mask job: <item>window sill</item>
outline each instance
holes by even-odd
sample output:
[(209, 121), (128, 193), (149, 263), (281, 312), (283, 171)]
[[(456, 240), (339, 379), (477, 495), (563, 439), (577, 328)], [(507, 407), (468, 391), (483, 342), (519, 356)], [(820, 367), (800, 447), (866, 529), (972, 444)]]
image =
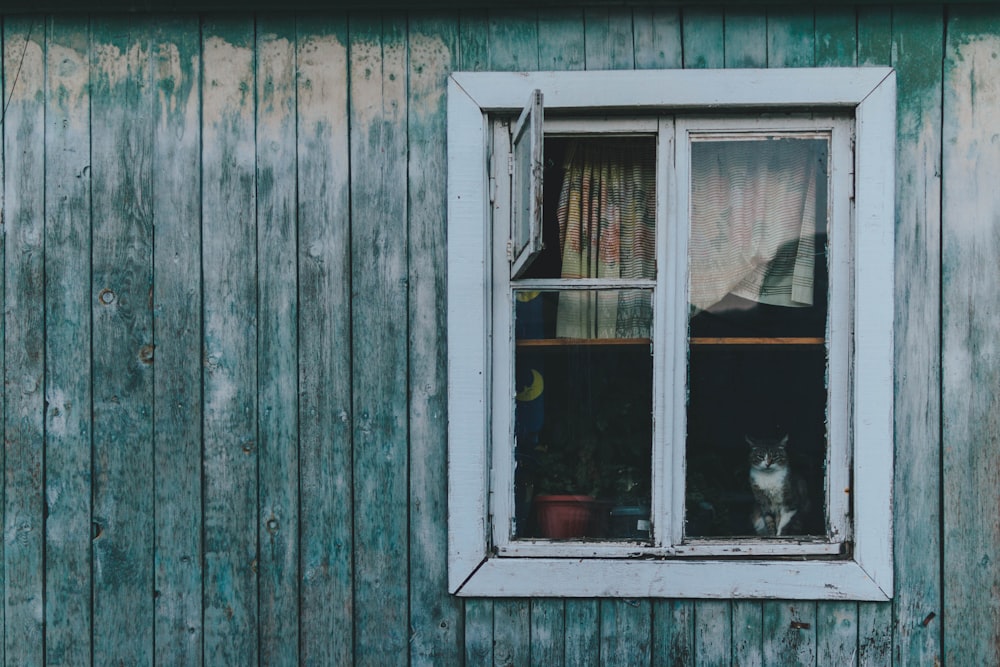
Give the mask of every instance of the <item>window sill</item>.
[(455, 593), (460, 596), (521, 597), (621, 597), (629, 598), (782, 599), (888, 601), (891, 595), (856, 561), (828, 561), (632, 560), (548, 558), (520, 559), (493, 557), (483, 561)]

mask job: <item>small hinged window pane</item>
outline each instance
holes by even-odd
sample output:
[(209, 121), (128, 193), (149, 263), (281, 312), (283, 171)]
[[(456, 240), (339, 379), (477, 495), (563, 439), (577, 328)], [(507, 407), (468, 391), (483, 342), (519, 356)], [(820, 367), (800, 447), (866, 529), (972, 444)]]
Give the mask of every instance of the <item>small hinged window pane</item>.
[(512, 186), (513, 210), (511, 235), (512, 239), (512, 255), (511, 278), (518, 278), (542, 250), (542, 219), (543, 129), (543, 93), (537, 89), (532, 92), (528, 103), (522, 111), (513, 130), (512, 143), (513, 182)]

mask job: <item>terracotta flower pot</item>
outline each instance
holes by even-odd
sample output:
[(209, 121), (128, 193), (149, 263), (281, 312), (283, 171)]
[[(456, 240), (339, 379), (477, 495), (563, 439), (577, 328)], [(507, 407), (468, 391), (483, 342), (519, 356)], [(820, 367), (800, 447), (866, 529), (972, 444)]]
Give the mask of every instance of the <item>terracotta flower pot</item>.
[(580, 495), (537, 495), (534, 500), (537, 523), (542, 536), (551, 539), (562, 539), (586, 537), (591, 528), (595, 504), (595, 500), (592, 496)]

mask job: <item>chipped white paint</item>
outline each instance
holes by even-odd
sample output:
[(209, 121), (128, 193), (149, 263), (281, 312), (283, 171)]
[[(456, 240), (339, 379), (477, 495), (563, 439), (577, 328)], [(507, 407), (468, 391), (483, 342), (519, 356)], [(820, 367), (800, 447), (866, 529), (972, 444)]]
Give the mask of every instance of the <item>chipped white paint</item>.
[[(586, 72), (556, 73), (456, 73), (449, 86), (449, 286), (449, 588), (460, 595), (544, 596), (735, 597), (884, 600), (892, 596), (892, 369), (895, 74), (884, 67), (822, 70)], [(681, 531), (654, 537), (660, 544), (613, 553), (611, 558), (576, 560), (556, 549), (562, 559), (498, 557), (495, 549), (508, 541), (491, 542), (486, 524), (491, 516), (505, 535), (509, 510), (509, 440), (504, 401), (491, 402), (489, 397), (510, 395), (502, 370), (510, 345), (508, 328), (488, 310), (491, 298), (501, 304), (510, 288), (489, 269), (491, 220), (487, 192), (488, 112), (515, 109), (527, 92), (538, 87), (556, 109), (655, 107), (649, 113), (696, 108), (778, 107), (785, 110), (824, 104), (853, 110), (857, 149), (853, 166), (846, 132), (839, 130), (835, 144), (849, 149), (835, 155), (834, 220), (840, 230), (834, 254), (844, 258), (830, 317), (838, 322), (830, 336), (840, 362), (830, 364), (839, 390), (832, 390), (831, 412), (844, 446), (832, 446), (831, 488), (846, 488), (849, 466), (853, 464), (854, 551), (838, 561), (691, 561), (677, 548)], [(838, 540), (850, 539), (846, 498), (829, 498), (832, 532)], [(850, 210), (849, 174), (856, 174), (853, 217)], [(671, 525), (670, 515), (661, 508), (655, 525)], [(505, 233), (502, 228), (493, 245), (500, 249)], [(629, 557), (636, 554), (650, 558), (638, 564)], [(682, 458), (673, 469), (683, 471)]]

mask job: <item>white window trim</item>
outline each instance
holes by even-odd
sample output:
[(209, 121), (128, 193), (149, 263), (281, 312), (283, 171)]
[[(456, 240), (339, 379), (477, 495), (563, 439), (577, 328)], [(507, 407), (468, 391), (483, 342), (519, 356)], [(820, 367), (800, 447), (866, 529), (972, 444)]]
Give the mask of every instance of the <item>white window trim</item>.
[[(585, 596), (890, 600), (893, 583), (892, 552), (892, 328), (895, 112), (895, 75), (890, 68), (820, 69), (619, 71), (609, 72), (454, 73), (448, 83), (448, 129), (449, 561), (449, 590), (461, 596)], [(543, 90), (546, 110), (630, 110), (652, 114), (682, 110), (792, 111), (818, 107), (853, 111), (855, 119), (855, 204), (852, 223), (852, 302), (853, 334), (850, 421), (853, 455), (854, 543), (850, 558), (841, 560), (766, 560), (764, 555), (744, 560), (636, 559), (587, 557), (502, 558), (495, 555), (489, 532), (491, 399), (490, 363), (492, 342), (490, 199), (488, 171), (491, 114), (517, 111), (534, 88)]]

